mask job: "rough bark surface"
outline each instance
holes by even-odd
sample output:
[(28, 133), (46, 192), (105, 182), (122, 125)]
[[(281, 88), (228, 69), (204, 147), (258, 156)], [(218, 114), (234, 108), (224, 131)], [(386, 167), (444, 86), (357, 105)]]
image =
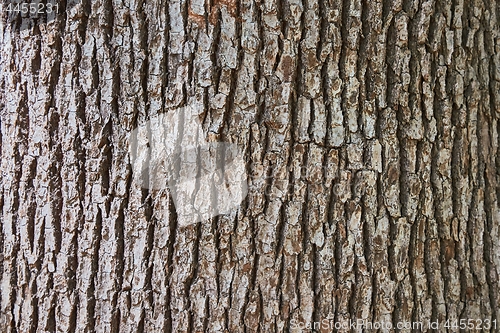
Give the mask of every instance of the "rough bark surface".
[[(466, 318), (500, 320), (500, 2), (493, 0), (154, 0), (79, 0), (67, 14), (25, 30), (8, 23), (0, 26), (1, 179), (0, 184), (1, 234), (0, 332), (293, 332), (292, 321), (308, 323), (332, 317), (335, 322), (360, 318), (374, 322), (429, 321)], [(248, 195), (238, 211), (181, 228), (168, 190), (148, 191), (134, 180), (128, 152), (128, 133), (148, 118), (191, 103), (203, 105), (200, 117), (209, 139), (237, 143), (244, 151), (250, 177)]]

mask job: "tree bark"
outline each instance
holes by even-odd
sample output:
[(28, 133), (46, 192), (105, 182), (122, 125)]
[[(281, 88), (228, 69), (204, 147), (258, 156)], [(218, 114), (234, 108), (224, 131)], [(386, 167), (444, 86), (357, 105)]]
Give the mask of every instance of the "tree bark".
[[(392, 324), (397, 332), (457, 331), (443, 327), (447, 320), (473, 319), (497, 323), (483, 332), (499, 332), (500, 282), (500, 3), (495, 0), (373, 0), (156, 0), (152, 1), (84, 0), (67, 3), (61, 14), (48, 22), (3, 20), (0, 31), (1, 178), (0, 182), (1, 250), (0, 331), (5, 332), (304, 332), (315, 322), (344, 323), (350, 319)], [(238, 209), (196, 224), (180, 225), (170, 190), (145, 188), (135, 179), (129, 149), (129, 134), (150, 119), (193, 103), (202, 106), (199, 116), (208, 140), (235, 143), (242, 149), (248, 173), (248, 194)], [(402, 322), (423, 322), (423, 328), (396, 328)], [(427, 326), (438, 320), (438, 330)], [(334, 331), (323, 327), (315, 331)]]

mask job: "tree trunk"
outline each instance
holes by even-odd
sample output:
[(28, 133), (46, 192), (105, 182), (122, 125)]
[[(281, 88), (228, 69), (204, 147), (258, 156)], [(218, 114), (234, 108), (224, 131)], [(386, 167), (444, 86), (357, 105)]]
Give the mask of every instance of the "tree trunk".
[[(0, 332), (249, 332), (330, 331), (351, 331), (349, 320), (382, 325), (381, 332), (457, 331), (453, 321), (481, 320), (484, 332), (500, 332), (500, 2), (493, 0), (386, 0), (382, 1), (332, 0), (175, 0), (133, 1), (62, 1), (60, 14), (43, 22), (30, 18), (1, 21), (0, 38), (1, 178), (0, 182), (1, 250)], [(151, 152), (137, 153), (153, 137), (142, 136), (130, 155), (131, 133), (155, 118), (194, 104), (207, 141), (236, 144), (246, 165), (248, 193), (241, 204), (227, 213), (185, 225), (179, 221), (178, 207), (169, 188), (148, 186), (152, 180), (138, 177), (134, 165), (149, 166)]]

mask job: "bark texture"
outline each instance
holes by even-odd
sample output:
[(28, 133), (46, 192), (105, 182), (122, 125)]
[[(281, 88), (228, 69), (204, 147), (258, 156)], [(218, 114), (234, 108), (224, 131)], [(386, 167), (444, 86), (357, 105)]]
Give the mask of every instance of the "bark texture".
[[(293, 332), (292, 321), (308, 323), (330, 317), (337, 321), (360, 318), (375, 322), (430, 321), (465, 318), (500, 320), (500, 3), (495, 0), (125, 0), (82, 0), (66, 4), (71, 10), (49, 22), (22, 29), (4, 21), (0, 28), (1, 179), (0, 184), (1, 234), (0, 331), (9, 332)], [(128, 152), (128, 133), (149, 118), (190, 103), (204, 106), (200, 118), (209, 139), (237, 143), (244, 151), (250, 178), (248, 195), (238, 211), (181, 228), (168, 190), (148, 191), (134, 180)]]

